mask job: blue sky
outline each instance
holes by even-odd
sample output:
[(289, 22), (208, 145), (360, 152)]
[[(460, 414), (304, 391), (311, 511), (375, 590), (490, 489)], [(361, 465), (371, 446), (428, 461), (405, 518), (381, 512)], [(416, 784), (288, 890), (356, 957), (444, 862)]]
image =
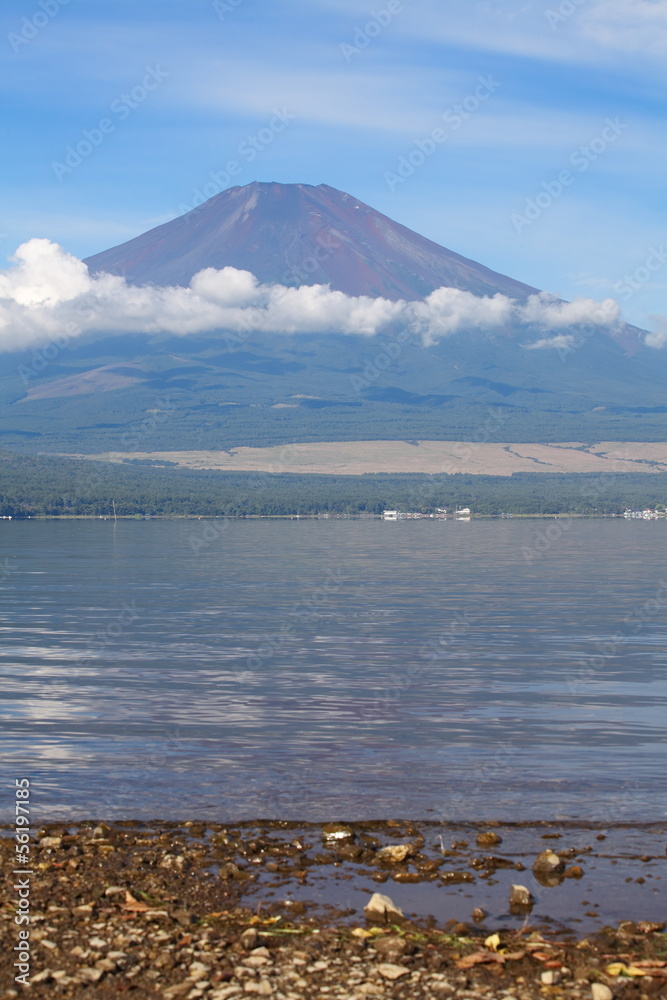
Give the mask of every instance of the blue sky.
[[(475, 3), (470, 0), (281, 0), (192, 0), (5, 0), (0, 17), (2, 107), (5, 121), (0, 213), (0, 252), (5, 259), (27, 238), (44, 235), (81, 257), (117, 244), (181, 213), (209, 183), (209, 193), (225, 185), (225, 166), (234, 159), (241, 167), (230, 183), (270, 180), (327, 184), (343, 189), (443, 245), (530, 284), (567, 297), (617, 297), (630, 321), (653, 329), (652, 315), (667, 313), (667, 205), (664, 192), (666, 153), (667, 0), (548, 0)], [(277, 110), (287, 124), (279, 131), (270, 129)]]

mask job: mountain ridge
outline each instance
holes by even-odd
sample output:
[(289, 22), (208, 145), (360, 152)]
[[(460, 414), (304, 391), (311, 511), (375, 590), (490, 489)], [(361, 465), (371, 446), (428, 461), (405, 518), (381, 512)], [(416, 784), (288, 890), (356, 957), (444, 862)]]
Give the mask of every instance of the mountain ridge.
[(453, 252), (403, 226), (350, 195), (327, 185), (285, 184), (255, 181), (248, 185), (229, 188), (189, 212), (124, 243), (87, 258), (85, 262), (94, 274), (103, 271), (124, 276), (130, 284), (186, 285), (201, 268), (231, 266), (252, 272), (261, 282), (289, 285), (326, 284), (346, 294), (412, 300), (422, 299), (441, 286), (455, 287), (480, 295), (504, 294), (522, 301), (539, 290)]

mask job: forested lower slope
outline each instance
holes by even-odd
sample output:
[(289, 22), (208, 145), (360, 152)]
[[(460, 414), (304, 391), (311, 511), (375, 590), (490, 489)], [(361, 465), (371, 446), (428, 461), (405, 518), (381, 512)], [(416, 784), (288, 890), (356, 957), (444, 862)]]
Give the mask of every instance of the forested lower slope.
[(377, 513), (387, 508), (431, 512), (437, 507), (469, 506), (479, 514), (620, 513), (626, 507), (646, 507), (667, 501), (667, 474), (576, 474), (520, 473), (507, 477), (459, 475), (413, 475), (371, 474), (356, 476), (203, 472), (137, 463), (123, 465), (20, 455), (3, 450), (0, 454), (0, 514), (21, 517), (44, 515), (111, 515), (114, 503), (118, 515), (275, 515), (330, 513), (334, 514)]

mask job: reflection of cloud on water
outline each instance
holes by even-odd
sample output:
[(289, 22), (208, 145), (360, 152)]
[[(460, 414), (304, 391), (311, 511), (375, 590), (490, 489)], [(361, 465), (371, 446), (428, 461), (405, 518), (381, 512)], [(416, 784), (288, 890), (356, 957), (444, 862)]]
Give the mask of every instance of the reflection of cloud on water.
[[(255, 818), (259, 815), (314, 817), (425, 814), (459, 808), (462, 818), (575, 814), (632, 818), (634, 808), (651, 817), (664, 811), (667, 746), (658, 737), (667, 695), (657, 622), (618, 646), (618, 656), (573, 698), (563, 681), (569, 666), (645, 598), (646, 583), (663, 570), (654, 535), (620, 535), (617, 524), (588, 522), (580, 529), (576, 545), (550, 549), (540, 588), (535, 585), (536, 565), (523, 565), (521, 543), (534, 529), (529, 524), (477, 522), (475, 538), (462, 540), (443, 524), (436, 533), (399, 537), (387, 546), (385, 525), (359, 522), (280, 524), (238, 521), (226, 535), (225, 546), (192, 561), (187, 542), (193, 527), (177, 523), (119, 523), (112, 560), (110, 535), (105, 524), (16, 525), (26, 535), (21, 552), (41, 567), (45, 548), (29, 540), (35, 533), (67, 540), (67, 562), (59, 554), (50, 575), (35, 576), (13, 597), (17, 628), (3, 628), (0, 685), (4, 707), (3, 744), (8, 760), (25, 762), (54, 818), (77, 815)], [(336, 537), (335, 559), (346, 559), (346, 577), (305, 620), (288, 617), (333, 560), (329, 539)], [(141, 615), (122, 636), (111, 637), (123, 602), (135, 598)], [(516, 753), (496, 764), (495, 752), (510, 741)], [(456, 612), (466, 613), (466, 627), (450, 634)], [(281, 626), (294, 620), (294, 628), (280, 645)], [(370, 703), (376, 713), (368, 719), (358, 712)], [(432, 661), (421, 656), (421, 648), (438, 653)], [(248, 670), (249, 653), (262, 662)], [(64, 564), (68, 590), (61, 589)]]
[[(29, 660), (50, 660), (67, 663), (71, 662), (71, 651), (64, 647), (57, 647), (51, 646), (45, 647), (41, 647), (33, 645), (25, 646), (15, 645), (17, 646), (4, 646), (0, 657), (0, 661), (11, 658)], [(15, 636), (17, 631), (8, 627), (1, 631), (5, 631), (9, 634)]]

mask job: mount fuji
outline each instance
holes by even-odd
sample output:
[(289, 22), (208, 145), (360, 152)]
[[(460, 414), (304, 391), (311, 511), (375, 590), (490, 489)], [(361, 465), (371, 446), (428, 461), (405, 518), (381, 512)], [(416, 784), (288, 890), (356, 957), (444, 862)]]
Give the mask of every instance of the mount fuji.
[(231, 266), (252, 272), (261, 282), (287, 285), (326, 284), (346, 294), (413, 300), (421, 299), (443, 285), (482, 295), (504, 294), (521, 300), (537, 290), (446, 249), (395, 222), (350, 195), (326, 185), (255, 183), (225, 190), (191, 212), (85, 261), (91, 271), (122, 275), (132, 284), (186, 285), (202, 268)]
[[(23, 449), (85, 453), (214, 449), (304, 441), (387, 440), (460, 440), (569, 442), (667, 440), (666, 352), (646, 347), (643, 332), (627, 325), (580, 334), (575, 326), (558, 331), (573, 338), (577, 348), (563, 355), (551, 348), (532, 349), (541, 331), (509, 322), (490, 331), (467, 327), (426, 347), (420, 339), (397, 341), (390, 331), (379, 335), (253, 332), (231, 347), (224, 330), (176, 335), (168, 332), (92, 334), (73, 340), (37, 369), (27, 385), (16, 373), (31, 363), (31, 352), (16, 352), (0, 381), (0, 442)], [(529, 303), (538, 290), (434, 243), (332, 186), (257, 182), (226, 190), (185, 215), (85, 260), (90, 273), (122, 276), (130, 286), (186, 286), (201, 269), (230, 267), (251, 272), (265, 287), (324, 285), (347, 295), (406, 301), (416, 307), (442, 286), (479, 297), (505, 296), (519, 305)]]

